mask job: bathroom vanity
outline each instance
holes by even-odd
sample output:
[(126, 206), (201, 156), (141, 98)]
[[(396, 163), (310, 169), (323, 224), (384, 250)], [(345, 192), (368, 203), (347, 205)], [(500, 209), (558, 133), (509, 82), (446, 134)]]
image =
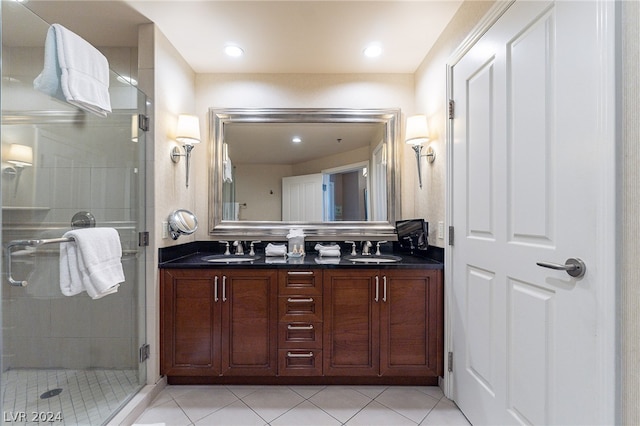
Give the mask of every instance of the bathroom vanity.
[(161, 372), (173, 384), (217, 383), (330, 384), (349, 383), (372, 384), (417, 384), (434, 385), (443, 373), (443, 293), (442, 262), (404, 255), (398, 263), (358, 263), (339, 258), (319, 261), (314, 253), (299, 259), (270, 259), (263, 256), (250, 262), (211, 263), (202, 259), (211, 253), (200, 250), (190, 253), (185, 252), (175, 258), (160, 258)]

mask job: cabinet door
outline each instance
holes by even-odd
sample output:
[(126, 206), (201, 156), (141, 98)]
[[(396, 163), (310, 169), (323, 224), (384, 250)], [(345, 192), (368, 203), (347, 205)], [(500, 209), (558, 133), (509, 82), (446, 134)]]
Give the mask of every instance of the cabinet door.
[(381, 317), (380, 360), (381, 375), (406, 376), (438, 376), (443, 374), (443, 296), (441, 270), (380, 270), (382, 276), (381, 293)]
[(324, 323), (323, 354), (324, 358), (323, 367), (324, 374), (328, 376), (374, 376), (379, 374), (379, 280), (375, 270), (324, 270), (323, 284), (324, 288)]
[(196, 375), (211, 376), (220, 374), (220, 350), (218, 337), (220, 332), (219, 310), (216, 305), (216, 276), (213, 270), (183, 270), (174, 269), (161, 271), (161, 327), (160, 331), (161, 343), (161, 375), (190, 376)]
[(235, 270), (229, 269), (222, 272), (221, 304), (222, 310), (222, 365), (223, 375), (268, 376), (275, 376), (277, 371), (277, 275), (275, 270)]

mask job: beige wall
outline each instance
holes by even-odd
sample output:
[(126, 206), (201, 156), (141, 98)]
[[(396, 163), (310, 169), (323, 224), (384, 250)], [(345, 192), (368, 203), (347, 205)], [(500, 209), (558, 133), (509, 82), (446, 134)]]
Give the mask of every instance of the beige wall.
[(621, 217), (620, 244), (618, 249), (621, 254), (620, 265), (620, 307), (621, 317), (620, 321), (621, 351), (623, 355), (621, 361), (621, 382), (620, 399), (621, 418), (617, 419), (617, 423), (627, 425), (640, 425), (640, 308), (640, 268), (637, 263), (640, 252), (640, 244), (638, 238), (640, 234), (640, 224), (638, 220), (640, 213), (640, 147), (638, 143), (640, 136), (640, 76), (637, 72), (640, 68), (640, 2), (622, 2), (623, 27), (622, 32), (622, 76), (621, 80), (622, 102), (622, 151), (624, 155), (621, 161), (622, 176), (621, 181)]
[(292, 176), (292, 166), (288, 165), (268, 164), (236, 164), (235, 168), (236, 192), (236, 202), (241, 203), (239, 214), (240, 220), (281, 220), (282, 214), (282, 177)]
[(140, 27), (139, 36), (139, 54), (138, 61), (140, 89), (146, 93), (152, 103), (149, 108), (149, 115), (151, 119), (151, 128), (147, 135), (148, 140), (153, 142), (147, 144), (147, 228), (150, 232), (150, 247), (147, 254), (147, 340), (150, 344), (151, 355), (147, 368), (147, 383), (155, 383), (159, 377), (159, 318), (158, 263), (157, 248), (194, 241), (195, 237), (182, 237), (176, 241), (162, 238), (162, 225), (171, 211), (180, 208), (195, 210), (195, 200), (197, 196), (198, 182), (192, 180), (188, 189), (185, 186), (185, 165), (184, 158), (177, 165), (171, 161), (169, 155), (171, 148), (176, 145), (174, 133), (178, 115), (182, 113), (195, 113), (195, 73), (155, 25), (149, 24)]
[[(446, 147), (445, 143), (447, 118), (446, 79), (446, 63), (451, 54), (457, 49), (494, 2), (490, 1), (466, 1), (460, 8), (415, 73), (415, 112), (427, 115), (432, 146), (436, 153), (436, 161), (430, 165), (423, 157), (422, 162), (423, 172), (422, 176), (423, 188), (419, 188), (414, 166), (410, 173), (403, 174), (403, 184), (406, 192), (414, 194), (406, 212), (413, 210), (415, 216), (429, 220), (429, 245), (444, 247), (445, 240), (437, 236), (437, 221), (445, 222), (446, 158)], [(413, 161), (415, 163), (415, 154), (410, 150)]]

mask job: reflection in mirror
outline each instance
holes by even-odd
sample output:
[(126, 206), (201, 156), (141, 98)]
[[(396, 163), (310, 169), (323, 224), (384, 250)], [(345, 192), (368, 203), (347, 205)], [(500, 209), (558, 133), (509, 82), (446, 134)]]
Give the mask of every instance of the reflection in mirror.
[(231, 233), (243, 235), (278, 235), (292, 224), (316, 230), (320, 234), (335, 234), (368, 235), (388, 234), (398, 214), (397, 185), (395, 173), (395, 154), (399, 110), (232, 109), (228, 110), (211, 110), (212, 171), (211, 176), (210, 235), (227, 235)]
[(197, 230), (198, 226), (197, 218), (191, 211), (184, 209), (178, 209), (171, 213), (168, 218), (168, 224), (171, 237), (175, 240), (179, 238), (180, 235), (188, 235), (192, 234)]

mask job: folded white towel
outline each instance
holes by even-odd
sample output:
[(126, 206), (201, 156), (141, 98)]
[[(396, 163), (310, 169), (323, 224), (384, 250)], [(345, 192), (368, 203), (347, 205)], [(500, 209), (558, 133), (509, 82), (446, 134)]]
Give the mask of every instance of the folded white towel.
[(109, 66), (107, 58), (90, 44), (79, 36), (59, 24), (53, 24), (48, 30), (45, 42), (45, 53), (43, 70), (34, 81), (34, 88), (50, 95), (66, 101), (78, 107), (102, 117), (106, 117), (107, 112), (111, 112), (111, 106), (109, 92)]
[(265, 247), (265, 255), (268, 256), (284, 256), (287, 254), (287, 250), (286, 245), (282, 244), (283, 245), (278, 245), (270, 243)]
[(337, 257), (341, 256), (340, 247), (340, 246), (336, 244), (332, 245), (326, 245), (316, 244), (314, 248), (318, 252), (321, 257)]
[(116, 292), (119, 286), (125, 279), (121, 262), (122, 250), (118, 232), (112, 228), (84, 228), (70, 231), (64, 234), (65, 238), (69, 237), (74, 239), (74, 242), (62, 243), (60, 249), (60, 285), (62, 293), (68, 297), (86, 291), (91, 298), (97, 299)]

